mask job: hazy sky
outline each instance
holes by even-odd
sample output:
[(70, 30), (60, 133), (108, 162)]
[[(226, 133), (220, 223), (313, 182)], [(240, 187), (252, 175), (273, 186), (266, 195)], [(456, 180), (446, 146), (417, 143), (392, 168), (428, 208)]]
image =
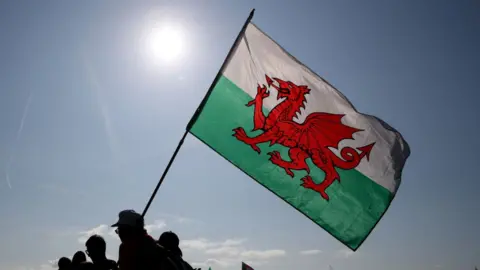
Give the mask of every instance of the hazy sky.
[[(175, 230), (181, 238), (186, 260), (198, 266), (209, 264), (215, 269), (240, 269), (240, 260), (251, 261), (256, 270), (318, 269), (397, 270), (471, 269), (480, 262), (480, 204), (478, 198), (480, 182), (474, 171), (480, 156), (478, 110), (480, 67), (480, 2), (474, 0), (370, 1), (232, 1), (214, 1), (2, 1), (0, 6), (0, 269), (50, 269), (50, 261), (85, 249), (82, 241), (93, 230), (104, 235), (108, 242), (108, 253), (117, 258), (118, 241), (107, 226), (115, 222), (119, 210), (130, 208), (142, 211), (190, 118), (213, 79), (251, 8), (258, 9), (253, 21), (291, 53), (342, 91), (360, 111), (378, 116), (400, 131), (410, 145), (412, 153), (405, 167), (402, 185), (388, 212), (359, 250), (353, 254), (327, 233), (243, 174), (192, 136), (188, 137), (145, 220), (156, 238), (165, 229)], [(146, 45), (148, 31), (155, 23), (175, 25), (183, 29), (185, 45), (180, 59), (168, 63), (155, 60)]]

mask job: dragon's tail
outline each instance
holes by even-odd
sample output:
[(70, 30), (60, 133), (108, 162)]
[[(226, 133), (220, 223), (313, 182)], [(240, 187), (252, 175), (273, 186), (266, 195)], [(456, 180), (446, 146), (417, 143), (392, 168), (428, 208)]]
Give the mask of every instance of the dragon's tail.
[(351, 147), (344, 147), (340, 152), (341, 159), (334, 153), (330, 151), (330, 155), (335, 166), (342, 169), (349, 170), (357, 167), (361, 160), (365, 157), (368, 159), (371, 151), (375, 143), (373, 143), (362, 147), (358, 147), (357, 150)]

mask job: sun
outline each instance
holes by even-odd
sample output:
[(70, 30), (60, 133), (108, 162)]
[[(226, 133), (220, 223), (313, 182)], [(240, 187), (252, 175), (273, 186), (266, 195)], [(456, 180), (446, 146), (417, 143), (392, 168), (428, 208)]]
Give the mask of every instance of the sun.
[(182, 55), (184, 48), (184, 40), (182, 31), (171, 26), (162, 26), (164, 27), (152, 28), (149, 34), (148, 33), (147, 44), (149, 54), (157, 60), (160, 60), (164, 62), (171, 62), (178, 59)]

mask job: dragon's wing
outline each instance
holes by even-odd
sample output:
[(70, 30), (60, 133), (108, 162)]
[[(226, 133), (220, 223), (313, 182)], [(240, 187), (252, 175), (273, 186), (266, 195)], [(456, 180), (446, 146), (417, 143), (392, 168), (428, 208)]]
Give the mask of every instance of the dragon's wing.
[(345, 139), (353, 139), (353, 134), (361, 130), (343, 124), (341, 121), (344, 115), (342, 114), (332, 114), (320, 112), (309, 114), (302, 124), (299, 124), (292, 121), (282, 121), (277, 123), (284, 136), (297, 143), (298, 146), (304, 149), (317, 149), (327, 147), (331, 147), (338, 148), (339, 142)]

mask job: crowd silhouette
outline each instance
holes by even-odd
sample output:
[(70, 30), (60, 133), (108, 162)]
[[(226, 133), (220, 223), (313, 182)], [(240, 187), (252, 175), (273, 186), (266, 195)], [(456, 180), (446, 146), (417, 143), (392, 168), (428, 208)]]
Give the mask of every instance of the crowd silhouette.
[[(116, 227), (115, 231), (119, 237), (121, 242), (118, 252), (118, 261), (108, 259), (106, 255), (106, 241), (99, 235), (92, 235), (85, 243), (86, 251), (77, 251), (73, 256), (71, 260), (66, 257), (59, 258), (58, 265), (59, 270), (166, 270), (196, 270), (187, 262), (182, 258), (183, 254), (179, 246), (180, 241), (178, 236), (173, 232), (169, 231), (165, 232), (156, 240), (146, 232), (143, 216), (132, 210), (124, 210), (119, 213), (117, 222), (111, 226)], [(91, 261), (86, 260), (88, 255)]]

